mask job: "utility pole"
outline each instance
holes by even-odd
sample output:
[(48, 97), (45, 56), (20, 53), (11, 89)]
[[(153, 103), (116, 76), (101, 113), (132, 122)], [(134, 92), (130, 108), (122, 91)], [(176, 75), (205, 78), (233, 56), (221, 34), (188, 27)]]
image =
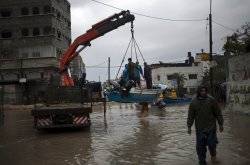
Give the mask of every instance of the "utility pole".
[(108, 86), (110, 86), (110, 57), (108, 57)]
[[(213, 57), (213, 47), (212, 32), (212, 0), (210, 0), (210, 6), (209, 21), (209, 49), (210, 59), (209, 57), (210, 61), (210, 65), (211, 65), (212, 65)], [(211, 66), (210, 67), (210, 82), (211, 90), (211, 94), (214, 95), (213, 79), (213, 70), (212, 66)]]

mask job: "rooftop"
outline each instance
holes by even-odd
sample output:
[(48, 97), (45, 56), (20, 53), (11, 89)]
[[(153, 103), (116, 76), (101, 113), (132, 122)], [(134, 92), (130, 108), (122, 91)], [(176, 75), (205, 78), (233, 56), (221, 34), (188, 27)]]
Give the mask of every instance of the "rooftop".
[[(168, 67), (191, 67), (193, 66), (187, 63), (165, 63), (162, 62), (158, 63), (149, 65), (153, 68)], [(194, 63), (195, 65), (196, 67), (198, 63)]]

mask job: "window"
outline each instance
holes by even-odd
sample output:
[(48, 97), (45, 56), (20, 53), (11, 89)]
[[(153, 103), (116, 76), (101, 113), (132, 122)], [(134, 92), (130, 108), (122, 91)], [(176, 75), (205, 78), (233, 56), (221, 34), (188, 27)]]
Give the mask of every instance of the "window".
[(34, 7), (32, 10), (32, 13), (35, 15), (39, 14), (40, 12), (38, 7)]
[(44, 13), (45, 14), (51, 13), (51, 9), (50, 6), (46, 5), (46, 7), (45, 5), (43, 9)]
[(69, 21), (67, 21), (68, 27), (71, 27), (71, 22)]
[(70, 12), (70, 6), (71, 5), (67, 4), (67, 11)]
[(197, 74), (189, 74), (188, 77), (189, 75), (189, 79), (197, 79)]
[(41, 79), (44, 79), (44, 72), (42, 72), (40, 73)]
[(175, 78), (175, 76), (173, 75), (167, 75), (167, 79), (170, 80), (176, 79)]
[(62, 54), (62, 50), (58, 48), (56, 48), (56, 57), (59, 58), (60, 58)]
[(58, 10), (57, 14), (57, 18), (60, 19), (61, 18), (61, 14)]
[(1, 17), (10, 17), (12, 13), (11, 10), (9, 10), (5, 9), (7, 10), (2, 10), (1, 13)]
[(40, 52), (33, 52), (32, 55), (32, 57), (40, 57)]
[(196, 88), (189, 88), (189, 93), (191, 94), (195, 94), (196, 92)]
[(60, 31), (58, 29), (57, 33), (57, 37), (60, 38), (61, 38), (61, 34), (62, 35)]
[(51, 34), (52, 28), (50, 26), (46, 26), (45, 28), (44, 26), (43, 33), (44, 35), (48, 35)]
[(55, 28), (52, 28), (51, 31), (52, 34), (55, 34), (56, 30)]
[(157, 75), (157, 80), (160, 81), (160, 75)]
[(40, 35), (40, 31), (39, 28), (33, 28), (33, 36), (37, 36)]
[(5, 48), (5, 49), (0, 50), (1, 52), (0, 53), (2, 57), (2, 58), (7, 59), (12, 59), (16, 56), (14, 56), (14, 52), (13, 49), (9, 48)]
[(28, 53), (22, 53), (21, 56), (21, 58), (28, 58)]
[(53, 13), (55, 13), (55, 8), (53, 6), (51, 9), (52, 14)]
[(12, 32), (8, 30), (3, 30), (1, 33), (1, 37), (4, 38), (11, 38), (12, 36)]
[(0, 57), (4, 59), (8, 58), (10, 54), (9, 50), (5, 49), (3, 49), (2, 51), (1, 49), (0, 56)]
[(21, 30), (22, 36), (29, 36), (29, 29), (28, 28), (24, 28)]
[(29, 15), (29, 9), (27, 7), (23, 7), (21, 10), (21, 15)]

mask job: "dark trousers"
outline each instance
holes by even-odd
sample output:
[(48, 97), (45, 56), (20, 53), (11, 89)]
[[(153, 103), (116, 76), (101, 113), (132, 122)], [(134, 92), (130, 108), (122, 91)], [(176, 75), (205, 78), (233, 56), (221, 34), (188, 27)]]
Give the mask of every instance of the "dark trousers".
[(201, 131), (197, 131), (196, 134), (196, 149), (199, 161), (199, 162), (201, 165), (206, 164), (206, 159), (207, 145), (211, 156), (216, 156), (216, 146), (218, 143), (217, 137), (216, 130), (212, 130), (210, 131), (205, 132)]
[(145, 78), (146, 82), (147, 89), (151, 89), (152, 87), (152, 79), (150, 78)]

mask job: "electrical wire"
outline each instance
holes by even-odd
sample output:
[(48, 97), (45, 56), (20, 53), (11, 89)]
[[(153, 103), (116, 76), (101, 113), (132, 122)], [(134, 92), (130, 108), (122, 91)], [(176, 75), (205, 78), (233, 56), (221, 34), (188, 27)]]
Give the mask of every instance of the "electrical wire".
[(222, 27), (231, 31), (236, 32), (236, 30), (234, 30), (234, 29), (224, 25), (213, 20), (212, 21), (212, 22)]
[[(159, 17), (148, 15), (136, 12), (131, 11), (131, 13), (136, 15), (152, 19), (167, 21), (183, 22), (185, 21), (186, 22), (204, 21), (208, 19), (174, 19)], [(123, 9), (109, 4), (99, 1), (95, 0), (89, 0), (96, 3), (101, 4), (108, 7), (118, 10), (122, 10), (121, 11), (125, 9)]]

